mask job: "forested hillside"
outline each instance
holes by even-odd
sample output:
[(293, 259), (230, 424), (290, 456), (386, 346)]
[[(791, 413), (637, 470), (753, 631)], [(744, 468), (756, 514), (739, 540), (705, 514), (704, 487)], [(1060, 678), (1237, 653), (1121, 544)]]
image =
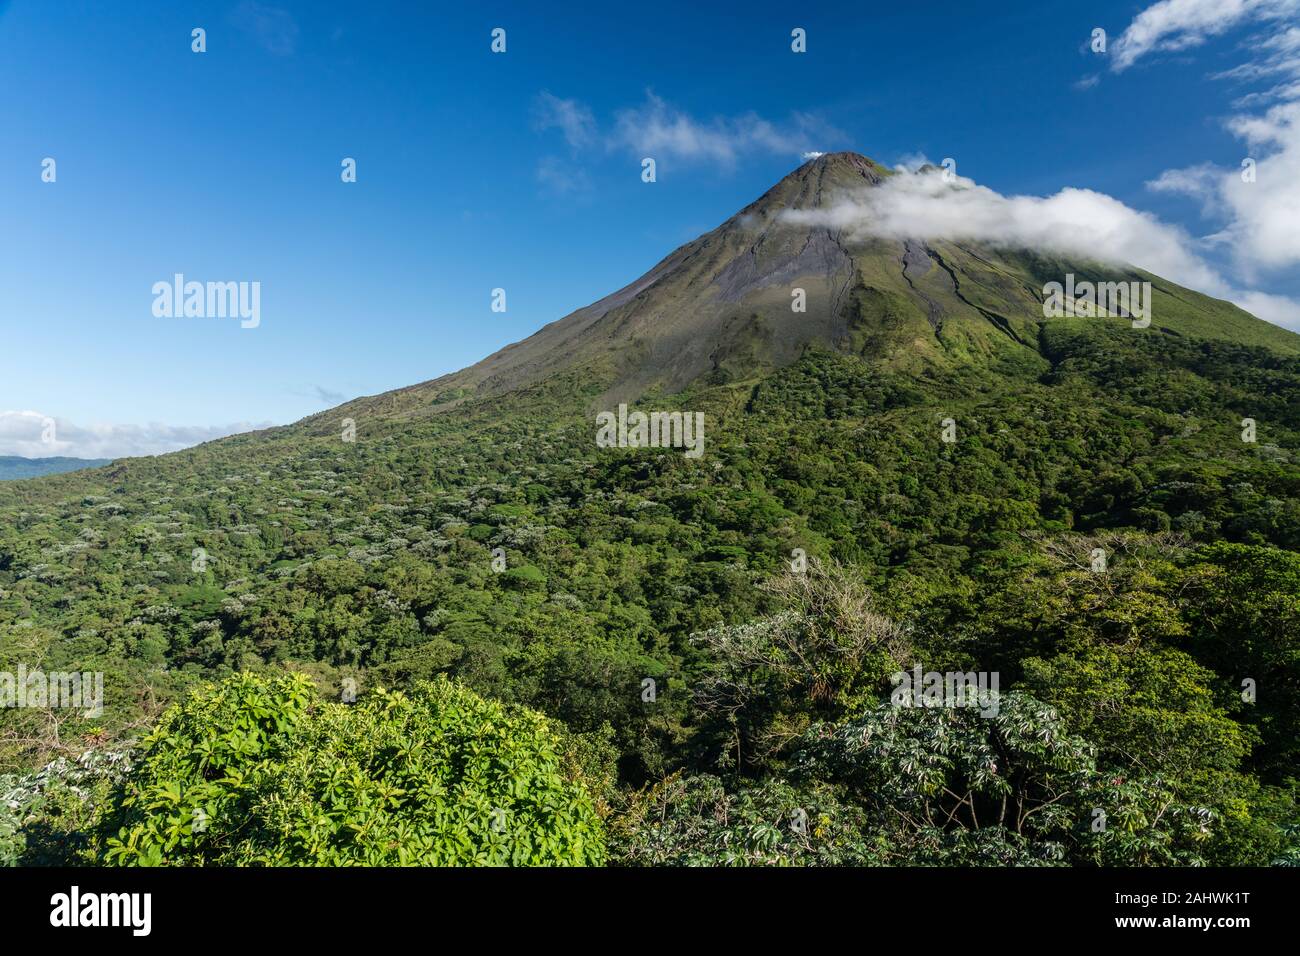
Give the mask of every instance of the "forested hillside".
[[(1016, 343), (919, 362), (898, 359), (907, 337), (881, 344), (899, 310), (867, 311), (860, 303), (843, 341), (806, 343), (790, 363), (722, 364), (681, 389), (648, 387), (637, 406), (705, 413), (707, 452), (596, 447), (593, 408), (615, 386), (585, 365), (504, 391), (443, 383), (365, 400), (289, 427), (223, 439), (185, 452), (0, 487), (0, 670), (103, 671), (107, 698), (102, 718), (38, 708), (0, 710), (0, 858), (15, 862), (487, 862), (981, 864), (1262, 864), (1300, 859), (1295, 771), (1300, 723), (1300, 366), (1296, 351), (1194, 335), (1172, 322), (1135, 330), (1125, 318), (1015, 319)], [(891, 674), (914, 669), (998, 674), (997, 710), (892, 705)], [(441, 739), (449, 748), (501, 747), (486, 777), (446, 779), (426, 749)], [(409, 768), (421, 753), (439, 784), (414, 790)]]
[[(984, 374), (943, 382), (891, 377), (857, 357), (817, 352), (761, 383), (703, 386), (673, 401), (710, 410), (710, 455), (695, 462), (672, 450), (591, 451), (590, 422), (556, 397), (467, 410), (459, 418), (341, 438), (236, 439), (157, 460), (8, 487), (0, 559), (3, 665), (105, 671), (110, 704), (98, 723), (30, 709), (4, 711), (4, 765), (16, 772), (136, 733), (193, 683), (239, 671), (302, 670), (335, 698), (350, 676), (364, 694), (444, 674), (485, 696), (528, 705), (607, 745), (620, 785), (609, 799), (614, 850), (633, 862), (776, 859), (881, 862), (977, 859), (992, 848), (1008, 859), (1120, 862), (1264, 862), (1295, 850), (1283, 826), (1293, 819), (1300, 605), (1300, 470), (1296, 465), (1300, 363), (1254, 350), (1061, 322), (1042, 329), (1051, 369), (1034, 381)], [(956, 710), (889, 713), (887, 673), (920, 663), (928, 670), (996, 670), (1015, 697), (995, 724)], [(1094, 806), (1133, 824), (1100, 840), (1088, 832)], [(784, 824), (796, 806), (825, 821), (804, 838)], [(796, 548), (813, 560), (804, 584), (790, 584)], [(1036, 805), (1052, 811), (1014, 821), (998, 809), (1009, 794), (1020, 818)], [(884, 636), (847, 648), (878, 615)], [(1241, 417), (1258, 419), (1259, 441), (1242, 442)], [(957, 442), (940, 441), (942, 418), (957, 422)], [(1242, 679), (1258, 682), (1258, 700), (1242, 702)], [(1092, 571), (1093, 548), (1106, 550), (1106, 571)], [(654, 702), (643, 699), (643, 679), (657, 682)], [(494, 548), (504, 549), (505, 571), (493, 571)], [(866, 749), (859, 729), (881, 725)]]

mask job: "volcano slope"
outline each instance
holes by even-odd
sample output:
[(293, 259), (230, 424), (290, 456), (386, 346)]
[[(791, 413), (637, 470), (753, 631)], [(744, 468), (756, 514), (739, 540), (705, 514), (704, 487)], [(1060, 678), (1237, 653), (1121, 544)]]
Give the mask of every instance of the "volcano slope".
[[(241, 671), (304, 670), (327, 692), (400, 687), (443, 674), (482, 695), (535, 708), (556, 721), (570, 771), (600, 807), (612, 860), (628, 863), (1257, 864), (1300, 857), (1294, 782), (1300, 710), (1300, 338), (1223, 303), (1135, 269), (974, 243), (861, 237), (802, 216), (897, 176), (858, 154), (837, 153), (806, 163), (717, 229), (678, 249), (636, 282), (458, 373), (328, 410), (290, 426), (236, 436), (170, 455), (0, 486), (0, 668), (105, 672), (106, 713), (94, 722), (40, 707), (0, 709), (0, 768), (22, 776), (58, 757), (123, 747), (193, 684)], [(1151, 325), (1140, 329), (1126, 316), (1044, 319), (1043, 286), (1065, 278), (1152, 283)], [(597, 414), (630, 409), (704, 414), (705, 452), (597, 445)], [(998, 707), (897, 707), (896, 671), (979, 673), (998, 680)], [(30, 861), (61, 842), (29, 840), (16, 856)], [(45, 829), (82, 825), (76, 813)]]

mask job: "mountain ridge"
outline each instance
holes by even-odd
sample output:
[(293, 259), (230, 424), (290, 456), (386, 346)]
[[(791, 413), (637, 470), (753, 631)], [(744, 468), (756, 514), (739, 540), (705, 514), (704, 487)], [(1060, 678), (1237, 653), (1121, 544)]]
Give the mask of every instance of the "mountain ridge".
[(29, 458), (21, 456), (0, 456), (0, 481), (19, 480), (53, 474), (60, 474), (77, 470), (100, 467), (110, 463), (112, 459), (86, 459), (74, 457), (56, 456), (41, 458)]

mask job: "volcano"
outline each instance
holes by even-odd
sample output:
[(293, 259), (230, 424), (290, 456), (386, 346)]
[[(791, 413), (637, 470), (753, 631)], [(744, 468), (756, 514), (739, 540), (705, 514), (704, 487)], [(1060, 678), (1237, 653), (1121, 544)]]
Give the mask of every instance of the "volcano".
[[(428, 405), (513, 391), (570, 370), (601, 386), (594, 405), (634, 399), (650, 390), (676, 392), (708, 375), (716, 382), (750, 379), (793, 362), (811, 345), (864, 356), (901, 371), (948, 367), (954, 364), (1016, 362), (1043, 365), (1039, 340), (1045, 285), (1074, 276), (1080, 281), (1152, 283), (1154, 320), (1148, 333), (1259, 343), (1284, 353), (1300, 354), (1299, 337), (1254, 317), (1230, 303), (1203, 295), (1128, 265), (1071, 260), (1043, 250), (1003, 248), (975, 242), (873, 237), (866, 231), (805, 224), (843, 200), (861, 196), (896, 176), (939, 174), (934, 169), (898, 173), (854, 152), (835, 152), (808, 161), (718, 227), (675, 250), (637, 280), (463, 370), (396, 393), (404, 404)], [(795, 311), (795, 290), (801, 290), (803, 311)]]

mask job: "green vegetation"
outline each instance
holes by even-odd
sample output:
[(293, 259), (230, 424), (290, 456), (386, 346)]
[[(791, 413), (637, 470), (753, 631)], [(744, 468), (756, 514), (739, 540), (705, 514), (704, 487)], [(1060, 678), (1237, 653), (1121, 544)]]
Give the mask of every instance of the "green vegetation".
[(602, 826), (583, 787), (563, 776), (555, 734), (545, 718), (526, 709), (489, 702), (445, 680), (418, 683), (410, 695), (379, 690), (356, 704), (320, 700), (309, 680), (300, 674), (270, 679), (242, 674), (198, 692), (167, 712), (157, 729), (144, 739), (138, 762), (101, 814), (95, 857), (119, 865), (530, 865), (599, 864), (604, 856)]
[[(601, 382), (577, 373), (503, 395), (434, 409), (407, 396), (381, 397), (284, 429), (236, 437), (173, 455), (0, 487), (0, 669), (103, 670), (109, 700), (102, 719), (36, 708), (0, 710), (0, 808), (0, 861), (53, 862), (56, 844), (78, 859), (114, 863), (602, 863), (634, 864), (1262, 864), (1300, 860), (1296, 775), (1300, 708), (1300, 360), (1281, 351), (1101, 320), (1061, 319), (1017, 331), (1032, 344), (954, 365), (905, 365), (819, 348), (763, 378), (710, 375), (678, 395), (646, 394), (640, 405), (705, 411), (708, 452), (596, 449), (590, 403)], [(890, 673), (920, 665), (927, 671), (998, 672), (999, 711), (891, 707)], [(133, 770), (85, 770), (79, 756), (130, 751)], [(357, 442), (339, 440), (342, 415), (357, 418)], [(806, 573), (790, 570), (796, 548), (810, 557)], [(1243, 418), (1254, 419), (1258, 440), (1243, 441)], [(940, 440), (943, 419), (955, 422), (955, 442)]]

